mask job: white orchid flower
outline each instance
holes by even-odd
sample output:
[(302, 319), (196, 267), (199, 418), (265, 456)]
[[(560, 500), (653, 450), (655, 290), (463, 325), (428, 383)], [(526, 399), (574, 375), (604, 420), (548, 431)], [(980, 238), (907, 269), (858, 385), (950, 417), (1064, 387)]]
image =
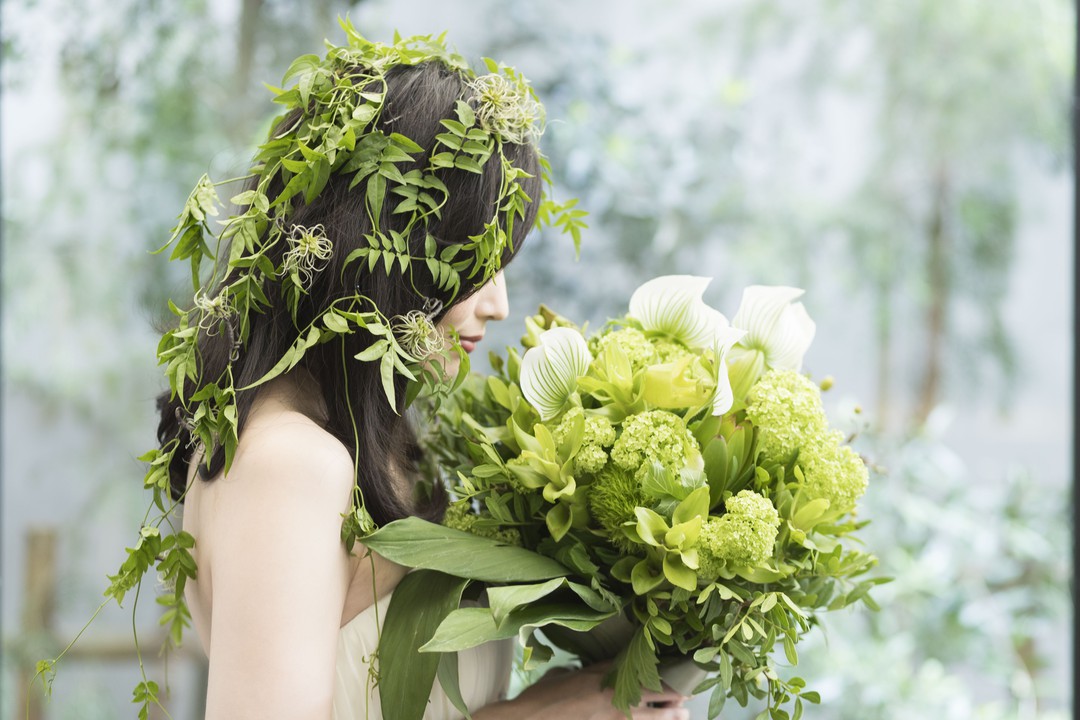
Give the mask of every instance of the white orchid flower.
[(630, 300), (629, 314), (640, 322), (644, 330), (663, 332), (693, 349), (710, 348), (726, 340), (725, 332), (731, 328), (726, 317), (702, 301), (702, 294), (713, 278), (685, 275), (659, 276), (648, 281), (635, 290)]
[(749, 286), (744, 291), (740, 307), (732, 322), (732, 326), (747, 331), (733, 355), (741, 356), (747, 351), (762, 353), (765, 368), (800, 371), (803, 358), (814, 336), (816, 326), (801, 303), (793, 302), (805, 293), (802, 289), (782, 286)]
[(592, 359), (587, 342), (578, 330), (565, 327), (556, 327), (539, 334), (537, 345), (529, 349), (521, 360), (520, 375), (520, 384), (523, 395), (539, 412), (542, 420), (548, 420), (559, 412), (576, 389), (578, 378), (587, 372)]

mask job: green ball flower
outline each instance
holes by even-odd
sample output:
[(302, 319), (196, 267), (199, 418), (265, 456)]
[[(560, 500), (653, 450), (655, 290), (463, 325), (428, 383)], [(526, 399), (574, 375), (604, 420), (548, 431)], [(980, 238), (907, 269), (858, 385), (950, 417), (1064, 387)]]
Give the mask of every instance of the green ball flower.
[(658, 337), (650, 340), (656, 355), (655, 363), (660, 364), (673, 362), (688, 356), (692, 356), (696, 354), (680, 342), (667, 338)]
[(683, 468), (702, 469), (703, 464), (698, 443), (679, 416), (663, 410), (653, 410), (632, 415), (623, 421), (622, 431), (611, 450), (611, 459), (620, 468), (634, 472), (639, 479), (653, 462), (658, 462), (676, 474)]
[(856, 501), (865, 492), (868, 482), (868, 470), (864, 461), (850, 446), (842, 444), (844, 436), (838, 431), (822, 434), (816, 442), (809, 444), (801, 451), (798, 464), (802, 467), (805, 481), (804, 491), (809, 498), (827, 498), (830, 503), (830, 511), (848, 512), (853, 508)]
[(751, 423), (759, 429), (758, 445), (767, 460), (780, 463), (788, 462), (794, 453), (811, 441), (827, 432), (828, 426), (818, 386), (801, 374), (790, 370), (773, 370), (765, 374), (752, 388), (749, 394), (746, 414)]
[(522, 539), (519, 531), (512, 528), (504, 528), (486, 523), (478, 523), (481, 517), (473, 512), (468, 502), (464, 501), (451, 503), (447, 508), (442, 523), (447, 527), (470, 533), (477, 536), (492, 539), (506, 545), (522, 546)]
[(568, 411), (553, 431), (553, 439), (560, 444), (565, 441), (576, 418), (584, 415), (584, 434), (581, 447), (574, 457), (574, 470), (576, 474), (587, 474), (592, 475), (598, 473), (608, 461), (608, 455), (605, 449), (611, 446), (616, 440), (616, 432), (610, 421), (601, 416), (586, 414), (582, 408), (574, 407)]
[(599, 473), (588, 487), (588, 502), (590, 513), (608, 533), (615, 546), (626, 548), (630, 543), (621, 530), (623, 523), (636, 520), (635, 508), (644, 505), (645, 499), (640, 486), (633, 474), (612, 464), (608, 464)]
[(699, 576), (712, 581), (718, 577), (724, 565), (751, 566), (763, 562), (772, 555), (780, 523), (778, 512), (768, 498), (749, 490), (744, 490), (725, 501), (726, 512), (723, 516), (708, 518), (703, 524), (699, 540)]
[(613, 343), (618, 344), (629, 360), (633, 369), (637, 370), (655, 362), (657, 358), (652, 344), (643, 332), (635, 328), (622, 328), (597, 337), (590, 344), (590, 348), (596, 357)]

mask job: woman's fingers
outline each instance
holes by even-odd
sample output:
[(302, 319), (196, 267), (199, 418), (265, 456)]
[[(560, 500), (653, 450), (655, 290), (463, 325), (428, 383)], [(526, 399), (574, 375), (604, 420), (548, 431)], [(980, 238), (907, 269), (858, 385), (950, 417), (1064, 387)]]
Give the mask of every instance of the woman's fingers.
[(631, 717), (635, 720), (690, 720), (689, 710), (685, 708), (633, 708), (631, 711)]

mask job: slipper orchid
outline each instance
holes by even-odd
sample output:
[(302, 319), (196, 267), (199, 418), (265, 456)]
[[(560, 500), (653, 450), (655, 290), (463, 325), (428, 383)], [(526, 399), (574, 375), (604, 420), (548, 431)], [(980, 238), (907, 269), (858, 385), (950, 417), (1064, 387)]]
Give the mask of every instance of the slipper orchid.
[(725, 316), (702, 301), (702, 294), (713, 278), (684, 275), (659, 276), (637, 287), (630, 300), (629, 314), (640, 322), (644, 330), (663, 333), (691, 348), (711, 348), (718, 342), (723, 342), (730, 326)]
[(735, 397), (742, 398), (757, 379), (768, 369), (800, 370), (803, 358), (815, 334), (816, 325), (800, 302), (794, 302), (804, 293), (803, 289), (781, 286), (750, 286), (745, 289), (740, 306), (732, 322), (733, 326), (745, 331), (745, 336), (732, 348), (729, 359)]
[(733, 395), (724, 358), (733, 345), (743, 337), (744, 331), (731, 326), (724, 315), (702, 302), (702, 295), (712, 278), (686, 275), (673, 275), (655, 278), (641, 285), (630, 299), (630, 315), (638, 320), (646, 331), (662, 332), (691, 348), (712, 348), (716, 354), (716, 373), (707, 382), (712, 385), (707, 391), (700, 372), (701, 367), (678, 361), (650, 368), (646, 375), (646, 399), (658, 407), (686, 407), (711, 398), (714, 415), (722, 415), (733, 405)]
[(577, 387), (578, 378), (587, 372), (592, 358), (586, 341), (578, 330), (565, 327), (555, 327), (540, 334), (537, 339), (537, 345), (529, 349), (521, 360), (520, 385), (524, 397), (539, 411), (542, 420), (547, 420), (555, 416), (564, 406)]

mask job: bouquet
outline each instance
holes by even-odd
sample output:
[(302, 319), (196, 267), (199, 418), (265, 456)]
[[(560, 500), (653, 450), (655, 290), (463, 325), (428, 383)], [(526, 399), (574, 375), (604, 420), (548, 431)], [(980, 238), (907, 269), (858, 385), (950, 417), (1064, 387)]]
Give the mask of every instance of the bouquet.
[[(867, 465), (825, 418), (818, 385), (798, 371), (816, 328), (798, 299), (803, 291), (785, 287), (748, 286), (732, 323), (700, 299), (710, 278), (666, 275), (635, 290), (627, 313), (593, 334), (545, 308), (528, 320), (523, 351), (491, 356), (494, 375), (472, 377), (436, 414), (423, 442), (433, 471), (440, 468), (455, 494), (442, 527), (411, 519), (392, 523), (365, 539), (367, 546), (398, 562), (426, 569), (409, 574), (392, 598), (380, 654), (384, 708), (396, 692), (415, 694), (415, 676), (403, 682), (404, 667), (430, 685), (436, 675), (454, 698), (455, 651), (500, 638), (519, 637), (527, 666), (549, 659), (554, 645), (589, 663), (613, 658), (614, 703), (624, 711), (639, 701), (641, 686), (659, 690), (661, 679), (685, 694), (712, 690), (709, 717), (716, 717), (728, 697), (745, 706), (751, 697), (767, 700), (766, 718), (799, 717), (803, 703), (820, 700), (799, 677), (783, 678), (776, 670), (777, 643), (791, 666), (797, 664), (797, 642), (816, 622), (818, 613), (861, 601), (875, 608), (868, 591), (883, 578), (860, 578), (877, 560), (853, 547), (855, 503), (868, 485)], [(458, 605), (486, 588), (486, 605)], [(423, 662), (409, 664), (405, 652), (418, 649)]]

